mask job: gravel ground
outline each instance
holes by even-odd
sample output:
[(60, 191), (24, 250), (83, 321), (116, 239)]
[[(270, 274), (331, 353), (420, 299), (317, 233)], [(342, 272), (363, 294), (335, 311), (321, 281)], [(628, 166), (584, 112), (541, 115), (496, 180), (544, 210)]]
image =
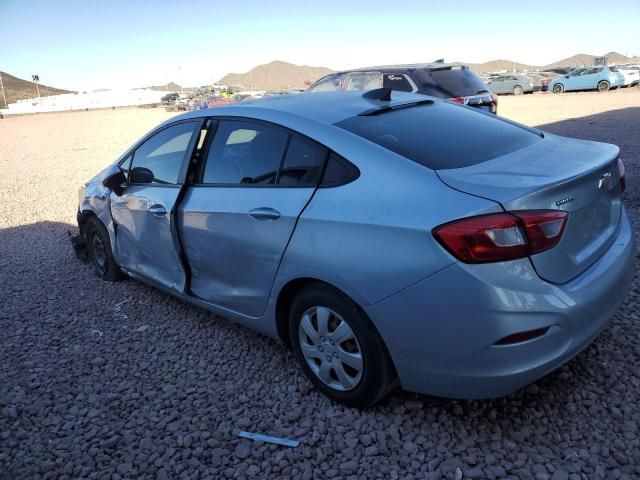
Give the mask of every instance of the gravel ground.
[[(0, 478), (217, 478), (372, 479), (376, 478), (429, 479), (495, 478), (530, 479), (640, 479), (640, 327), (638, 321), (639, 280), (637, 275), (629, 298), (597, 341), (567, 365), (521, 391), (494, 401), (451, 401), (397, 391), (377, 407), (362, 412), (333, 404), (314, 390), (285, 348), (266, 338), (183, 303), (132, 280), (112, 285), (98, 280), (89, 268), (75, 260), (66, 233), (73, 229), (77, 187), (148, 129), (171, 114), (156, 110), (131, 109), (44, 115), (0, 120), (0, 363)], [(562, 134), (620, 144), (627, 167), (628, 187), (625, 201), (637, 233), (640, 226), (639, 180), (640, 162), (640, 89), (622, 92), (501, 97), (502, 114)], [(302, 443), (295, 449), (238, 439), (235, 430), (239, 429), (298, 439)]]

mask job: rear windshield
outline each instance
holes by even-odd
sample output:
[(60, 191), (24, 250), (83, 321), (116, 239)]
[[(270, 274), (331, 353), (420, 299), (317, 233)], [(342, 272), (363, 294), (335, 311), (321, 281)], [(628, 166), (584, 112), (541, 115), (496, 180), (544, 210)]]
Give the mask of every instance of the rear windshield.
[(421, 93), (444, 98), (451, 98), (469, 96), (488, 92), (487, 86), (477, 75), (467, 68), (454, 67), (439, 69), (432, 69), (428, 70), (426, 81), (423, 85)]
[(478, 112), (474, 109), (442, 102), (435, 102), (434, 104), (418, 106), (389, 111), (375, 115), (351, 117), (335, 125), (434, 170), (458, 168), (477, 164), (520, 149), (540, 140), (539, 136), (525, 128), (514, 125), (488, 114)]

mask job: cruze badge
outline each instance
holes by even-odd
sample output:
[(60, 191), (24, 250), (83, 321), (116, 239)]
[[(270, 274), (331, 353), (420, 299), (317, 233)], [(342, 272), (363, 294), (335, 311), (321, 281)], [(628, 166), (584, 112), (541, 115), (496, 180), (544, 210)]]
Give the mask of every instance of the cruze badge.
[(608, 188), (611, 182), (612, 173), (605, 173), (599, 180), (598, 184), (598, 188), (600, 189), (604, 189)]
[(556, 206), (560, 206), (568, 203), (574, 200), (574, 197), (572, 196), (557, 201), (555, 202)]

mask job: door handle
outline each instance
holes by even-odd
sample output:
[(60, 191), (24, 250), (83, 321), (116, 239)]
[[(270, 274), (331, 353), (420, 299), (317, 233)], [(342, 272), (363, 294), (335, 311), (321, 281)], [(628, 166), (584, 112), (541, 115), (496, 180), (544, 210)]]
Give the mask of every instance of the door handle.
[(148, 211), (154, 215), (157, 216), (165, 216), (167, 212), (164, 206), (159, 204), (156, 204), (149, 207)]
[(261, 208), (257, 208), (252, 210), (248, 213), (250, 217), (254, 218), (255, 220), (264, 221), (272, 221), (277, 220), (281, 216), (280, 212), (271, 208), (263, 207)]

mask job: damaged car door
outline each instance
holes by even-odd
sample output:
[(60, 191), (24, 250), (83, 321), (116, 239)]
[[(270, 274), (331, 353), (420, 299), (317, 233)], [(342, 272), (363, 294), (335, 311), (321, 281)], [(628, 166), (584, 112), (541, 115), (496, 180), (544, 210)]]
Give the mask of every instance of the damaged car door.
[(185, 273), (178, 248), (175, 220), (175, 210), (185, 178), (187, 162), (191, 155), (202, 121), (183, 121), (165, 127), (142, 142), (121, 165), (127, 179), (127, 184), (120, 196), (111, 191), (111, 212), (116, 228), (116, 240), (115, 251), (119, 264), (130, 273), (141, 275), (169, 289), (182, 293), (185, 285)]
[(318, 184), (328, 151), (316, 142), (271, 124), (244, 120), (224, 119), (219, 121), (202, 170), (197, 180), (186, 189), (184, 198), (178, 209), (178, 229), (190, 272), (190, 291), (197, 297), (222, 308), (253, 317), (260, 316), (264, 311), (277, 270), (299, 216), (311, 198)]

